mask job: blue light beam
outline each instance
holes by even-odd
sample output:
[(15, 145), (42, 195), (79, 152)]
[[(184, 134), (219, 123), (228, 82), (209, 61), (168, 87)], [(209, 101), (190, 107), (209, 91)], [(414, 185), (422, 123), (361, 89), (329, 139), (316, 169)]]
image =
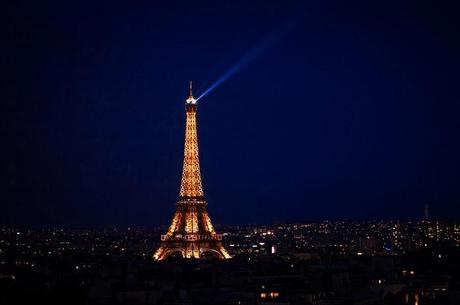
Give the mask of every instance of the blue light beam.
[(263, 40), (245, 54), (241, 60), (240, 60), (229, 69), (221, 76), (195, 100), (198, 101), (219, 86), (228, 79), (234, 75), (239, 71), (244, 68), (256, 58), (260, 55), (270, 47), (290, 30), (293, 26), (295, 22), (292, 21), (285, 24), (279, 29), (273, 32)]

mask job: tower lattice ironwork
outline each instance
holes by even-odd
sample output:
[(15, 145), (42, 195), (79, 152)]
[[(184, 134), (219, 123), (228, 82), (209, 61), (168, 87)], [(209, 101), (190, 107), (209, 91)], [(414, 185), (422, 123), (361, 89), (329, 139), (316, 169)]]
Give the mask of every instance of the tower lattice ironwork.
[(160, 261), (165, 259), (170, 255), (178, 252), (185, 258), (200, 258), (205, 253), (209, 252), (222, 259), (227, 259), (231, 257), (222, 245), (222, 235), (216, 233), (206, 208), (207, 203), (204, 197), (200, 170), (196, 115), (197, 111), (197, 103), (192, 94), (192, 82), (190, 82), (189, 96), (186, 100), (186, 121), (184, 154), (183, 167), (179, 198), (174, 216), (167, 232), (161, 236), (161, 242), (159, 248), (154, 252), (153, 259)]

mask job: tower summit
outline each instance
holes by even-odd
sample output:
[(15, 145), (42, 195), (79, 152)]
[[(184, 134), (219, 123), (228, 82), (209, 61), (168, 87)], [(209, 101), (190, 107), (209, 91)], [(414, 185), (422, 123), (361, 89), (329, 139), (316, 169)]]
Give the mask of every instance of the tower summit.
[(197, 111), (197, 104), (192, 92), (192, 82), (190, 82), (189, 89), (189, 95), (185, 102), (186, 115), (185, 138), (183, 166), (181, 184), (179, 194), (179, 199), (176, 204), (176, 210), (168, 230), (161, 238), (160, 246), (153, 255), (154, 260), (160, 261), (165, 259), (170, 255), (174, 253), (178, 253), (185, 258), (199, 258), (208, 253), (213, 255), (221, 259), (228, 259), (230, 256), (221, 243), (222, 235), (216, 233), (212, 224), (206, 208), (207, 204), (204, 195), (201, 178), (198, 144), (196, 115)]
[(189, 95), (186, 101), (186, 105), (191, 104), (196, 104), (196, 99), (194, 99), (193, 94), (192, 85), (192, 81), (190, 81), (189, 84)]

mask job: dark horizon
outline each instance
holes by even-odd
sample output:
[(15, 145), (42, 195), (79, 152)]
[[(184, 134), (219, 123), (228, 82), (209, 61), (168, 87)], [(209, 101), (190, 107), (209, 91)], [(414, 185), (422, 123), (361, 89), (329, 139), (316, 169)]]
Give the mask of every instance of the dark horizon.
[[(197, 97), (236, 63), (244, 63), (239, 71), (198, 102), (198, 127), (202, 176), (209, 212), (215, 224), (288, 223), (330, 219), (422, 219), (424, 205), (430, 203), (430, 216), (434, 219), (460, 219), (460, 140), (458, 73), (460, 66), (460, 24), (455, 3), (376, 1), (336, 2), (296, 1), (285, 4), (269, 1), (219, 3), (215, 2), (140, 3), (128, 7), (118, 3), (77, 3), (27, 2), (7, 3), (3, 13), (4, 45), (2, 49), (3, 85), (1, 98), (0, 225), (16, 226), (111, 227), (148, 227), (168, 224), (174, 211), (179, 191), (183, 149), (185, 115), (184, 106), (189, 80), (194, 80)], [(249, 51), (254, 55), (249, 62), (243, 62)]]

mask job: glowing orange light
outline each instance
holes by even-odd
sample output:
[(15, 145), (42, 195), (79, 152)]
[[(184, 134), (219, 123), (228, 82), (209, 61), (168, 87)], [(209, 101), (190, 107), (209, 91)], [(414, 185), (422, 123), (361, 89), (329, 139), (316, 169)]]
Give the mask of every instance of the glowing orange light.
[(193, 98), (191, 84), (189, 96), (186, 101), (186, 120), (184, 154), (182, 176), (178, 202), (176, 211), (166, 234), (161, 236), (161, 244), (152, 257), (156, 260), (162, 260), (173, 253), (178, 252), (185, 258), (200, 258), (204, 252), (210, 252), (216, 255), (220, 258), (226, 259), (231, 258), (221, 243), (222, 235), (216, 233), (206, 209), (207, 203), (204, 199), (204, 195), (201, 178), (199, 157), (196, 114), (197, 110), (196, 100)]

